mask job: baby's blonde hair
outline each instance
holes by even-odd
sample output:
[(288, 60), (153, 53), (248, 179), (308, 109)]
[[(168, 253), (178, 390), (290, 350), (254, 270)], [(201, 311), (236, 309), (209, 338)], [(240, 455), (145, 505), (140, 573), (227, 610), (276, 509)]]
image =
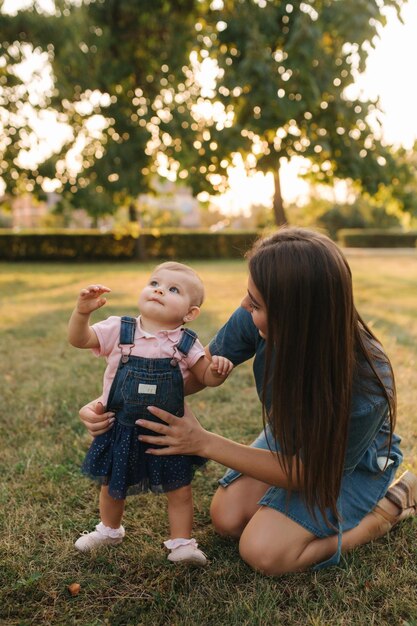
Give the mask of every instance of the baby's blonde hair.
[(204, 286), (202, 281), (198, 274), (192, 268), (187, 265), (177, 262), (172, 261), (168, 261), (161, 264), (156, 267), (155, 270), (165, 269), (171, 271), (176, 271), (181, 272), (185, 274), (191, 279), (192, 283), (192, 287), (193, 305), (200, 307), (203, 303), (205, 294), (204, 291)]

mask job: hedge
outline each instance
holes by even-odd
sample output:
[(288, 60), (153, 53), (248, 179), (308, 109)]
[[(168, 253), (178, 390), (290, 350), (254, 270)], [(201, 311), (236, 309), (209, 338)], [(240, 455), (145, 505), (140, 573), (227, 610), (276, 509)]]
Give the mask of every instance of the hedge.
[(63, 260), (67, 261), (114, 260), (206, 259), (225, 258), (242, 258), (244, 254), (258, 237), (259, 233), (255, 231), (233, 231), (212, 233), (207, 231), (187, 231), (173, 230), (161, 232), (153, 231), (143, 231), (138, 238), (128, 235), (118, 235), (114, 233), (102, 233), (98, 231), (40, 231), (15, 232), (8, 230), (0, 230), (0, 260)]
[(415, 247), (417, 242), (417, 231), (399, 231), (379, 229), (340, 229), (337, 234), (338, 243), (344, 247), (382, 248), (404, 248)]

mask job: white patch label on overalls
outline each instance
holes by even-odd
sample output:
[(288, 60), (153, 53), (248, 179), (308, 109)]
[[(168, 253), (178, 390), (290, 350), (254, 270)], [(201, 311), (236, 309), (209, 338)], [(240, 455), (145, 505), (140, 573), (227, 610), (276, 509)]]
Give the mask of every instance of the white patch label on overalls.
[(140, 383), (138, 389), (138, 393), (141, 394), (156, 394), (157, 389), (157, 385)]

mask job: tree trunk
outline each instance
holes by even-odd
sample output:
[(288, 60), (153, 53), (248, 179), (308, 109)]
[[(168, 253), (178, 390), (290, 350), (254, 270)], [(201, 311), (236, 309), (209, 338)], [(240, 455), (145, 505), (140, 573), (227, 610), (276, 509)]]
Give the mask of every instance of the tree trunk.
[(136, 223), (137, 221), (137, 210), (135, 201), (130, 201), (128, 206), (128, 210), (129, 222), (133, 222)]
[(288, 222), (285, 211), (284, 206), (281, 190), (280, 176), (279, 169), (279, 164), (277, 168), (274, 172), (274, 187), (273, 206), (274, 218), (276, 226), (281, 226), (287, 224)]

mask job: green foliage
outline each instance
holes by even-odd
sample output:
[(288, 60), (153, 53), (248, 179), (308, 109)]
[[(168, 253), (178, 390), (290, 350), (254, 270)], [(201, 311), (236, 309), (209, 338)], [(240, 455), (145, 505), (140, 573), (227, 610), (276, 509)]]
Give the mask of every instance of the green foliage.
[(364, 194), (350, 195), (353, 200), (343, 203), (324, 198), (319, 195), (311, 197), (308, 202), (302, 205), (290, 205), (287, 210), (290, 220), (294, 223), (307, 227), (317, 227), (326, 231), (333, 239), (337, 239), (338, 231), (342, 229), (363, 228), (374, 228), (385, 229), (400, 228), (404, 226), (403, 217), (396, 203), (392, 201), (391, 193), (385, 189), (380, 191), (375, 198)]
[[(368, 120), (370, 116), (377, 121), (378, 103), (350, 97), (347, 91), (354, 81), (355, 73), (364, 69), (368, 53), (386, 19), (382, 3), (377, 0), (329, 0), (310, 3), (293, 3), (280, 0), (226, 0), (209, 4), (206, 0), (102, 0), (77, 3), (59, 0), (54, 14), (43, 14), (36, 4), (11, 16), (0, 13), (0, 27), (3, 39), (0, 75), (0, 107), (11, 106), (5, 127), (0, 171), (10, 190), (39, 190), (45, 178), (59, 178), (64, 199), (96, 216), (114, 212), (119, 205), (131, 206), (132, 199), (149, 187), (163, 152), (169, 167), (196, 192), (204, 190), (223, 192), (227, 186), (227, 168), (235, 152), (242, 154), (247, 168), (278, 172), (281, 159), (302, 154), (312, 164), (306, 175), (315, 181), (330, 184), (337, 179), (351, 179), (372, 196), (393, 185), (395, 200), (405, 211), (415, 211), (415, 186), (410, 185), (409, 161), (404, 158), (399, 168), (394, 151), (383, 145)], [(53, 84), (35, 103), (35, 107), (57, 112), (60, 120), (69, 124), (73, 133), (61, 150), (32, 170), (19, 166), (16, 158), (31, 131), (21, 114), (25, 103), (34, 99), (17, 78), (16, 67), (28, 50), (44, 51), (52, 65)], [(210, 90), (202, 90), (189, 55), (194, 50), (196, 60), (211, 58), (218, 68), (217, 84)], [(64, 158), (83, 138), (80, 173), (72, 173)], [(404, 0), (389, 0), (383, 4), (399, 12)], [(281, 202), (276, 174), (276, 206)]]
[(71, 260), (78, 261), (115, 259), (119, 260), (172, 259), (202, 259), (241, 258), (259, 235), (257, 231), (247, 231), (235, 232), (231, 231), (215, 233), (200, 231), (165, 230), (161, 233), (156, 229), (140, 231), (140, 233), (129, 232), (130, 229), (117, 229), (112, 233), (103, 233), (90, 230), (81, 232), (60, 230), (54, 231), (17, 233), (4, 231), (0, 233), (0, 260)]
[(411, 220), (416, 220), (417, 216), (417, 141), (409, 151), (401, 147), (396, 151), (395, 155), (397, 166), (391, 185), (388, 191), (390, 200), (396, 207), (401, 209), (404, 213), (408, 214)]
[(146, 258), (165, 259), (214, 259), (243, 258), (244, 254), (251, 246), (261, 233), (253, 231), (234, 231), (206, 232), (194, 231), (190, 232), (172, 231), (165, 231), (160, 234), (150, 235), (145, 235), (144, 247)]
[[(390, 150), (381, 143), (367, 121), (370, 114), (374, 117), (378, 109), (377, 103), (347, 98), (346, 89), (353, 83), (355, 71), (364, 69), (368, 52), (385, 18), (377, 1), (355, 0), (351, 2), (328, 1), (309, 4), (290, 3), (274, 0), (263, 3), (250, 0), (225, 0), (223, 10), (212, 11), (202, 23), (202, 29), (210, 32), (211, 37), (207, 52), (216, 58), (221, 69), (216, 95), (233, 115), (233, 125), (220, 129), (213, 125), (211, 141), (219, 142), (223, 155), (241, 152), (248, 167), (270, 171), (278, 170), (280, 158), (302, 155), (311, 161), (309, 176), (316, 181), (330, 184), (336, 178), (356, 180), (369, 194), (374, 194), (382, 184), (389, 185), (393, 176), (394, 160)], [(389, 2), (398, 12), (403, 0)], [(222, 174), (221, 168), (215, 171)]]
[(72, 235), (65, 231), (51, 232), (45, 233), (40, 232), (32, 233), (0, 233), (0, 259), (19, 260), (79, 260), (115, 258), (120, 259), (130, 259), (134, 254), (136, 240), (131, 237), (122, 237), (117, 239), (111, 234), (105, 234), (90, 232), (79, 233)]
[(383, 208), (366, 203), (361, 197), (357, 202), (350, 204), (335, 205), (318, 217), (317, 221), (317, 225), (324, 228), (328, 232), (331, 237), (336, 238), (337, 234), (341, 229), (364, 228), (372, 228), (387, 229), (401, 226), (397, 216), (388, 214)]
[(157, 209), (152, 207), (142, 206), (140, 208), (140, 221), (144, 228), (155, 228), (159, 229), (164, 228), (171, 228), (180, 227), (182, 216), (181, 212), (177, 210)]
[(367, 229), (342, 229), (338, 231), (338, 241), (343, 247), (376, 248), (412, 248), (416, 246), (417, 238), (417, 231), (393, 231), (385, 229), (375, 229), (369, 228)]
[(10, 214), (10, 213), (3, 211), (0, 207), (0, 229), (3, 228), (11, 228), (12, 224), (12, 218)]
[[(153, 151), (147, 146), (165, 117), (161, 112), (164, 99), (173, 99), (174, 90), (183, 77), (183, 66), (187, 64), (194, 31), (195, 0), (142, 0), (139, 5), (135, 0), (79, 2), (56, 2), (55, 14), (45, 14), (38, 9), (37, 4), (12, 16), (0, 14), (0, 25), (3, 41), (2, 50), (4, 80), (12, 81), (15, 66), (26, 48), (47, 51), (55, 82), (38, 105), (58, 113), (59, 119), (72, 127), (72, 135), (59, 152), (32, 171), (20, 168), (14, 160), (25, 141), (24, 130), (17, 129), (17, 135), (3, 154), (2, 174), (11, 190), (17, 191), (17, 181), (30, 190), (39, 190), (44, 178), (59, 178), (64, 198), (71, 198), (72, 205), (85, 208), (94, 215), (113, 213), (115, 208), (148, 189), (148, 178), (153, 166)], [(74, 175), (67, 166), (62, 167), (63, 160), (80, 139), (84, 138), (80, 172)], [(3, 100), (12, 100), (4, 85)], [(29, 100), (29, 93), (20, 92), (21, 99)], [(99, 119), (102, 125), (91, 127), (91, 122)], [(16, 59), (11, 56), (13, 50), (17, 50)]]

